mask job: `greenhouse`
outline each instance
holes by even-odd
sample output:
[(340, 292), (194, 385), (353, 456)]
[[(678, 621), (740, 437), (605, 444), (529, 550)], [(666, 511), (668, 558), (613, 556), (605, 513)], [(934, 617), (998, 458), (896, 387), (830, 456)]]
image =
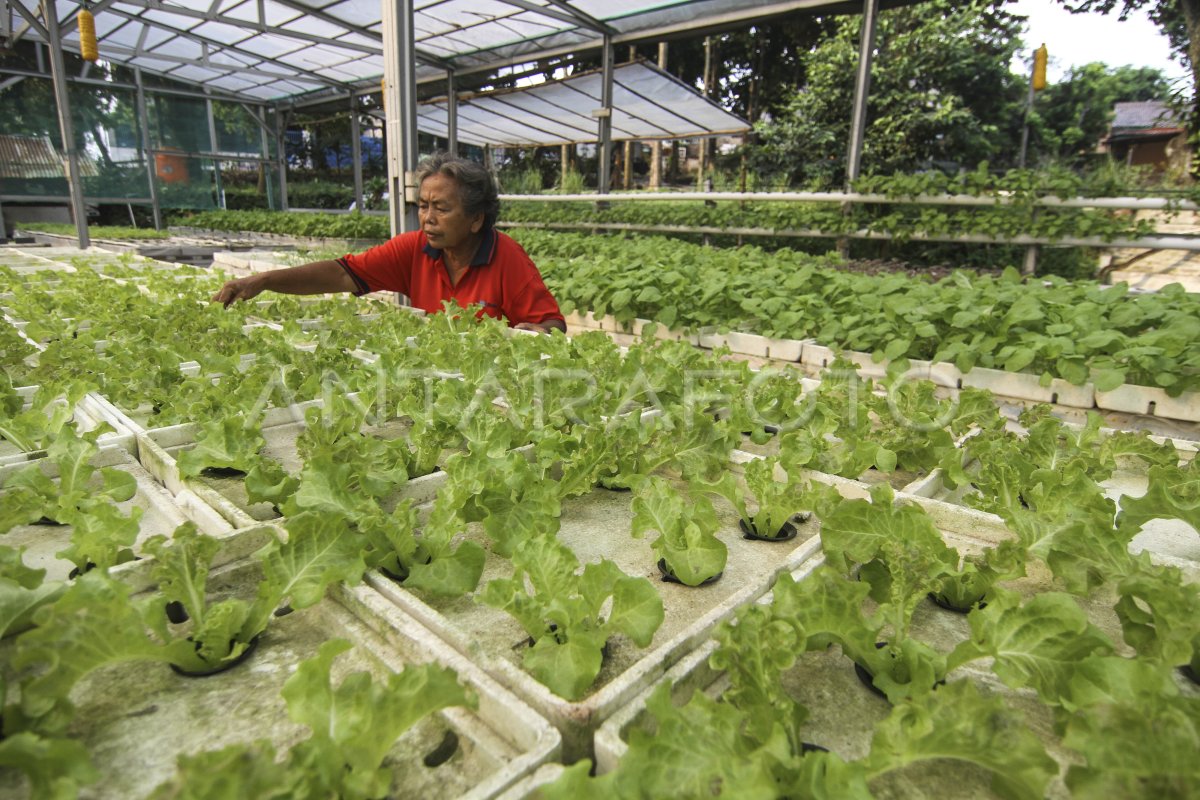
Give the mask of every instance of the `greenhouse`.
[[(1197, 796), (1200, 770), (1200, 192), (1193, 187), (1190, 122), (1157, 68), (1087, 64), (1051, 74), (1022, 17), (1001, 1), (531, 0), (212, 0), (0, 0), (0, 748), (0, 797), (25, 798), (1112, 798)], [(1162, 11), (1176, 44), (1188, 27)]]

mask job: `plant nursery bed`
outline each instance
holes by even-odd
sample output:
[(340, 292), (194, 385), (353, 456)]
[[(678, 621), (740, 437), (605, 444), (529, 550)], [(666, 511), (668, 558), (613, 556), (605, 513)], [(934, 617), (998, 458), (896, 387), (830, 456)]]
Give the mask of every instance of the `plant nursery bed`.
[[(133, 476), (137, 488), (132, 498), (116, 504), (121, 515), (129, 516), (134, 508), (141, 509), (138, 537), (131, 549), (138, 555), (140, 543), (155, 535), (170, 535), (180, 525), (189, 520), (196, 522), (200, 529), (215, 535), (228, 532), (231, 528), (207, 506), (191, 493), (175, 498), (124, 449), (119, 447), (103, 447), (90, 464), (97, 468), (109, 467)], [(46, 580), (65, 580), (73, 567), (71, 562), (55, 555), (70, 544), (73, 531), (72, 525), (30, 524), (16, 526), (5, 535), (4, 544), (25, 549), (23, 560), (28, 567), (46, 570)], [(40, 459), (30, 462), (0, 466), (0, 485), (4, 485), (13, 474), (27, 468), (37, 468), (53, 479), (58, 479), (58, 467), (51, 459)], [(95, 473), (89, 486), (97, 490), (101, 488), (100, 474)], [(5, 494), (0, 489), (0, 503)]]
[[(279, 519), (280, 515), (269, 503), (249, 503), (242, 475), (224, 475), (207, 471), (193, 477), (185, 477), (180, 474), (176, 457), (195, 445), (198, 427), (192, 423), (147, 431), (138, 437), (140, 461), (171, 490), (190, 489), (210, 503), (236, 528), (260, 521)], [(304, 464), (297, 451), (297, 440), (304, 431), (303, 412), (305, 407), (318, 405), (313, 402), (290, 408), (270, 410), (264, 419), (261, 431), (266, 445), (261, 451), (264, 456), (279, 462), (290, 475), (298, 475)], [(362, 433), (390, 440), (402, 437), (409, 426), (406, 420), (392, 420), (377, 426), (365, 426)], [(400, 496), (409, 497), (419, 503), (432, 499), (433, 491), (424, 491), (419, 477), (404, 487)]]
[[(633, 517), (630, 493), (597, 489), (586, 495), (563, 502), (559, 540), (572, 550), (583, 565), (609, 558), (627, 575), (647, 578), (657, 587), (666, 614), (649, 647), (641, 650), (623, 636), (610, 638), (601, 672), (587, 695), (574, 703), (559, 697), (521, 668), (521, 660), (529, 644), (529, 636), (514, 618), (469, 596), (447, 601), (411, 592), (379, 574), (370, 574), (368, 582), (396, 604), (398, 613), (416, 618), (520, 696), (563, 732), (565, 756), (570, 762), (591, 754), (593, 730), (605, 719), (703, 639), (715, 625), (769, 590), (776, 576), (806, 560), (818, 548), (817, 522), (804, 523), (799, 537), (786, 544), (743, 540), (736, 514), (726, 502), (714, 503), (721, 525), (716, 535), (728, 547), (728, 559), (722, 578), (697, 589), (663, 581), (656, 565), (658, 558), (647, 539), (635, 539), (629, 534)], [(511, 576), (512, 563), (489, 552), (479, 590), (492, 580)], [(467, 536), (487, 549), (490, 543), (480, 524), (473, 523)]]
[[(424, 717), (396, 740), (383, 763), (394, 774), (390, 796), (433, 798), (492, 798), (558, 755), (561, 743), (557, 732), (509, 693), (422, 628), (411, 624), (400, 626), (379, 616), (387, 604), (367, 587), (339, 587), (318, 604), (274, 619), (249, 659), (228, 671), (200, 678), (179, 676), (165, 664), (145, 661), (113, 664), (90, 673), (71, 692), (77, 713), (68, 734), (85, 745), (99, 769), (100, 780), (85, 791), (92, 798), (141, 798), (175, 774), (178, 757), (266, 739), (280, 752), (309, 737), (308, 728), (291, 720), (281, 691), (301, 661), (314, 657), (324, 641), (346, 638), (353, 647), (333, 661), (331, 680), (335, 686), (353, 672), (368, 672), (376, 683), (412, 664), (433, 663), (454, 669), (460, 682), (478, 697), (478, 710), (454, 706)], [(259, 569), (244, 563), (211, 575), (209, 588), (215, 596), (253, 597)], [(26, 797), (11, 770), (0, 774), (0, 796)], [(438, 765), (425, 766), (427, 757)]]
[[(810, 712), (800, 731), (804, 741), (825, 748), (847, 761), (867, 757), (876, 726), (889, 716), (893, 706), (864, 685), (850, 660), (836, 643), (824, 649), (802, 653), (780, 679), (785, 692)], [(709, 665), (709, 658), (719, 647), (714, 638), (696, 649), (601, 726), (595, 740), (597, 773), (615, 770), (628, 748), (629, 735), (636, 729), (653, 732), (654, 720), (646, 711), (647, 700), (662, 683), (670, 683), (673, 703), (681, 707), (697, 690), (716, 700), (729, 688), (729, 677)], [(1064, 746), (1055, 729), (1054, 710), (1029, 689), (1015, 690), (1005, 685), (991, 670), (990, 658), (967, 663), (947, 675), (947, 682), (971, 680), (985, 697), (1001, 696), (1006, 707), (1021, 714), (1025, 726), (1036, 735), (1059, 766), (1059, 774), (1050, 782), (1046, 796), (1054, 799), (1071, 797), (1063, 778), (1067, 767), (1080, 761), (1080, 756)], [(876, 798), (937, 797), (999, 798), (991, 784), (991, 775), (981, 767), (947, 758), (913, 764), (872, 781), (868, 787)], [(927, 599), (920, 601), (913, 615), (909, 635), (945, 654), (972, 635), (966, 615), (941, 608)], [(1130, 656), (1134, 651), (1123, 644), (1120, 623), (1113, 609), (1116, 593), (1103, 589), (1087, 598), (1075, 598), (1090, 621), (1117, 645), (1117, 655)], [(1039, 562), (1030, 564), (1027, 576), (1000, 584), (1028, 599), (1054, 588), (1049, 570)], [(964, 536), (943, 535), (948, 544), (964, 554), (979, 551), (984, 544)], [(791, 573), (796, 582), (803, 581), (825, 562), (819, 554)], [(1174, 680), (1185, 697), (1200, 697), (1200, 688), (1178, 675)], [(757, 601), (767, 607), (773, 598), (770, 594)], [(863, 612), (869, 614), (873, 607), (868, 599)], [(1188, 576), (1196, 581), (1197, 571)]]

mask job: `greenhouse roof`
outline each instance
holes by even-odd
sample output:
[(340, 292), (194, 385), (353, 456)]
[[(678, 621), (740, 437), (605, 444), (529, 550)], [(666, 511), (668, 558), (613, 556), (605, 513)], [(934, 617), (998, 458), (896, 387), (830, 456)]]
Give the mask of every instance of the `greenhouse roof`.
[[(94, 15), (100, 58), (250, 100), (284, 100), (316, 92), (344, 94), (348, 90), (378, 85), (383, 69), (382, 1), (376, 0), (98, 0), (88, 5)], [(801, 10), (829, 13), (861, 10), (861, 2), (830, 0), (415, 0), (414, 22), (418, 81), (443, 80), (450, 69), (458, 73), (484, 71), (599, 47), (606, 35), (616, 44), (734, 27)], [(15, 36), (47, 41), (38, 16), (38, 0), (9, 0), (1, 29), (10, 27)], [(79, 52), (79, 37), (75, 19), (80, 4), (72, 0), (55, 0), (66, 49)]]
[[(458, 140), (471, 144), (528, 145), (549, 145), (596, 141), (597, 123), (591, 112), (601, 107), (601, 71), (595, 70), (530, 87), (459, 96), (457, 111)], [(612, 138), (646, 140), (739, 133), (749, 129), (749, 124), (646, 61), (617, 66), (613, 71)], [(418, 105), (418, 129), (440, 137), (448, 137), (448, 114), (446, 97)]]

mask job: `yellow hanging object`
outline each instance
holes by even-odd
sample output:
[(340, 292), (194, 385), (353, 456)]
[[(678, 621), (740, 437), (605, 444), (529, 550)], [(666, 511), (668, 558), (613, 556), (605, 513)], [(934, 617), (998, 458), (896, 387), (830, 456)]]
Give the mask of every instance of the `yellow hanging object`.
[(99, 58), (98, 48), (95, 31), (95, 23), (93, 15), (86, 9), (80, 9), (77, 18), (81, 55), (83, 59), (95, 63)]
[(1048, 51), (1044, 43), (1035, 52), (1032, 84), (1034, 91), (1040, 91), (1046, 88), (1047, 84), (1047, 73)]

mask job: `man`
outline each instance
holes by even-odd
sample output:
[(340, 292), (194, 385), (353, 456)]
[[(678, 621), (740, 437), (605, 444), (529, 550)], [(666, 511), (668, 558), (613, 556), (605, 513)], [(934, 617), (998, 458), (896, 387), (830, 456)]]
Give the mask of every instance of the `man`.
[(482, 304), (481, 314), (506, 318), (514, 328), (537, 331), (566, 330), (564, 318), (531, 259), (513, 239), (493, 229), (499, 209), (496, 185), (489, 172), (477, 163), (440, 153), (424, 160), (418, 167), (420, 230), (399, 235), (361, 254), (260, 273), (227, 282), (211, 299), (227, 307), (235, 301), (252, 299), (266, 289), (291, 295), (348, 292), (359, 295), (375, 291), (395, 291), (408, 295), (413, 305), (430, 313), (440, 312), (444, 300), (454, 299), (460, 305)]

